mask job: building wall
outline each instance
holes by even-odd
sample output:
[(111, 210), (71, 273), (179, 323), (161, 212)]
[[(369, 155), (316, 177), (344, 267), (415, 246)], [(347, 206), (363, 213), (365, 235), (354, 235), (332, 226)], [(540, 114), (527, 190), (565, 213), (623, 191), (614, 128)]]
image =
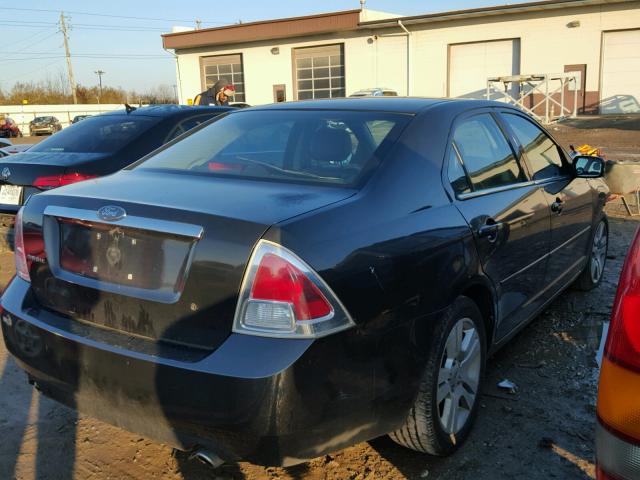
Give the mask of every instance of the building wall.
[[(412, 33), (410, 39), (410, 58), (407, 59), (407, 38), (399, 27), (384, 29), (363, 29), (345, 34), (298, 38), (284, 41), (253, 42), (248, 44), (178, 51), (181, 79), (180, 101), (184, 103), (201, 91), (199, 56), (242, 53), (245, 76), (246, 99), (251, 105), (273, 102), (272, 85), (285, 83), (287, 90), (287, 100), (293, 100), (292, 48), (344, 42), (347, 95), (361, 88), (380, 86), (393, 88), (401, 95), (407, 95), (407, 60), (411, 64), (410, 95), (440, 97), (447, 96), (448, 68), (448, 46), (451, 44), (513, 38), (521, 39), (521, 74), (564, 72), (565, 65), (587, 64), (586, 91), (587, 103), (596, 103), (599, 99), (602, 31), (640, 28), (640, 2), (633, 3), (571, 8), (553, 11), (516, 14), (406, 26)], [(567, 29), (568, 22), (579, 21), (581, 26)], [(280, 55), (271, 55), (271, 47), (279, 47)]]
[[(213, 55), (242, 54), (247, 103), (254, 105), (273, 102), (273, 85), (286, 84), (287, 100), (293, 100), (293, 49), (335, 43), (344, 43), (346, 91), (349, 93), (361, 88), (372, 85), (371, 80), (375, 75), (375, 48), (371, 48), (362, 32), (349, 32), (348, 35), (322, 35), (300, 39), (281, 41), (257, 42), (249, 44), (227, 46), (214, 49), (201, 48), (185, 51), (177, 50), (180, 73), (180, 103), (186, 103), (202, 91), (200, 63), (200, 57)], [(273, 55), (270, 50), (278, 46), (279, 54)]]
[[(413, 70), (415, 87), (413, 93), (422, 96), (446, 96), (448, 71), (448, 44), (515, 38), (520, 38), (521, 52), (521, 74), (564, 72), (564, 65), (587, 64), (586, 89), (591, 101), (597, 101), (599, 96), (601, 43), (603, 31), (633, 28), (640, 28), (640, 1), (632, 5), (616, 5), (565, 9), (561, 11), (507, 15), (484, 20), (476, 19), (424, 26), (408, 26), (412, 32), (412, 47), (415, 60)], [(567, 23), (578, 20), (581, 27), (567, 28)]]

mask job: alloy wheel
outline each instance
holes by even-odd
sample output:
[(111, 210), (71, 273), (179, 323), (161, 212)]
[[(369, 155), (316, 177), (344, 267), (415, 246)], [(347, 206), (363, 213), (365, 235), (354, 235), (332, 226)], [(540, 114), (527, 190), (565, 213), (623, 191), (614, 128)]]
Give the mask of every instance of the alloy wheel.
[(482, 359), (480, 338), (472, 320), (468, 318), (462, 318), (455, 323), (448, 336), (442, 357), (439, 370), (436, 399), (441, 426), (447, 434), (456, 434), (464, 427), (471, 414), (478, 392), (480, 381)]
[(595, 232), (592, 245), (592, 250), (590, 264), (591, 279), (594, 284), (598, 283), (602, 276), (606, 259), (607, 245), (608, 240), (607, 235), (607, 228), (605, 222), (601, 221), (598, 225)]

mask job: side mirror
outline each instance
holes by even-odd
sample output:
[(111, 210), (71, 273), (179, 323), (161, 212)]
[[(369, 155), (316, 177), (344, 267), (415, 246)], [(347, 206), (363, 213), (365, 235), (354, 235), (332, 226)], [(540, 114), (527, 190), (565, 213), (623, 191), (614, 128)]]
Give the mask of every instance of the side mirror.
[(604, 176), (605, 160), (599, 157), (583, 155), (579, 155), (573, 158), (573, 164), (575, 176), (579, 178), (598, 178)]

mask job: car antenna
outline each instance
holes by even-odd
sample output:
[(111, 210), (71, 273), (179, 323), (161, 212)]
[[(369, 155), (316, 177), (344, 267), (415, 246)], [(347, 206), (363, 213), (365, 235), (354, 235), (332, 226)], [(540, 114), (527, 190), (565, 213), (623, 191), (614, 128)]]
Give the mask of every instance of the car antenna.
[(132, 106), (127, 103), (123, 104), (125, 105), (126, 113), (129, 114), (137, 109), (137, 108)]

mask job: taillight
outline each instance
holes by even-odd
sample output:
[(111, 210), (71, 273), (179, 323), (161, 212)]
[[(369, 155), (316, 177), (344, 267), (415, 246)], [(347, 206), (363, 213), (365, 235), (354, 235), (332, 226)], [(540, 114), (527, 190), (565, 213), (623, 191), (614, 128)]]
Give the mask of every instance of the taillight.
[(68, 173), (64, 174), (47, 176), (42, 176), (35, 179), (32, 186), (44, 189), (48, 189), (55, 188), (91, 179), (97, 177), (97, 175), (93, 175), (78, 173)]
[(293, 253), (281, 246), (261, 239), (255, 248), (248, 265), (240, 292), (233, 328), (234, 332), (268, 336), (300, 338), (314, 338), (330, 334), (351, 327), (354, 323), (347, 311), (325, 282), (305, 263)]
[(44, 244), (44, 239), (41, 230), (29, 229), (25, 230), (23, 219), (23, 207), (18, 212), (15, 219), (14, 238), (14, 250), (17, 276), (27, 281), (30, 281), (30, 270), (31, 266), (34, 262), (41, 263), (46, 263), (46, 256)]
[(16, 274), (22, 279), (30, 282), (29, 269), (26, 256), (23, 232), (23, 207), (18, 212), (15, 219), (14, 240), (14, 245), (16, 269)]
[(598, 478), (640, 478), (640, 464), (637, 460), (640, 456), (640, 366), (640, 230), (638, 230), (626, 258), (619, 281), (601, 367), (598, 395), (597, 413), (599, 422), (596, 429), (596, 445), (597, 459), (600, 469)]
[(640, 229), (636, 234), (626, 258), (619, 281), (605, 348), (605, 353), (609, 359), (625, 367), (640, 372)]

